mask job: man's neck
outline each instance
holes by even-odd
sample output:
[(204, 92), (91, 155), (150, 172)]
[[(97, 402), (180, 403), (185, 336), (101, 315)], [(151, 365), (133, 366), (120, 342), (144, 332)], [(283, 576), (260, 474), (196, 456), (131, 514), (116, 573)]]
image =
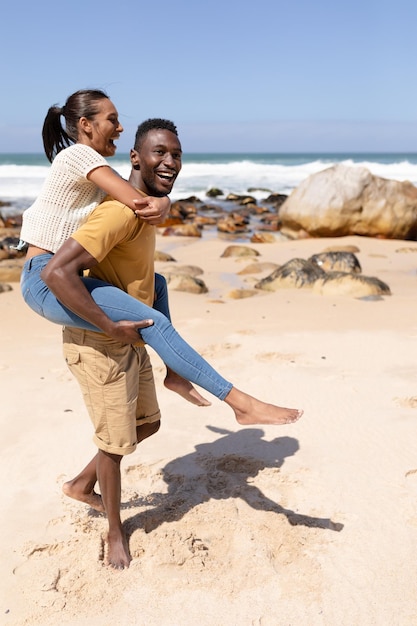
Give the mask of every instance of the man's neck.
[(149, 192), (144, 184), (140, 174), (140, 171), (132, 168), (130, 174), (129, 179), (129, 183), (134, 187), (139, 190), (143, 192), (144, 194), (149, 195)]

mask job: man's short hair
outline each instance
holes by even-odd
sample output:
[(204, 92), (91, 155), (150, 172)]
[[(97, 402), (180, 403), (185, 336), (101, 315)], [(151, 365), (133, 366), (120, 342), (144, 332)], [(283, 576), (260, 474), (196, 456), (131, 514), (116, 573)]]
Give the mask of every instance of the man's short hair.
[(134, 149), (138, 151), (140, 149), (143, 139), (148, 132), (152, 130), (167, 130), (173, 133), (178, 137), (178, 133), (177, 129), (175, 125), (172, 121), (160, 118), (150, 118), (141, 123), (138, 127), (135, 137)]

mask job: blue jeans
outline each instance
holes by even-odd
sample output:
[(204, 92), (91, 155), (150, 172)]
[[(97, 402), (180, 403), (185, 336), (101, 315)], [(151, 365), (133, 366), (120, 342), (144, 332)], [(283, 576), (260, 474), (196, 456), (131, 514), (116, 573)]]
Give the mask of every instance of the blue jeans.
[[(170, 321), (166, 283), (162, 276), (156, 275), (155, 287), (157, 296), (156, 308), (152, 308), (110, 284), (94, 278), (82, 277), (81, 279), (95, 302), (105, 313), (108, 317), (117, 322), (122, 320), (139, 321), (146, 319), (154, 319), (154, 325), (139, 330), (143, 341), (154, 349), (168, 367), (184, 378), (200, 386), (221, 400), (225, 399), (233, 385), (219, 375), (193, 348), (186, 343), (173, 327)], [(41, 272), (53, 254), (42, 254), (29, 259), (24, 265), (21, 277), (21, 287), (23, 298), (30, 308), (43, 317), (56, 324), (100, 332), (101, 330), (78, 316), (60, 303), (40, 277)]]

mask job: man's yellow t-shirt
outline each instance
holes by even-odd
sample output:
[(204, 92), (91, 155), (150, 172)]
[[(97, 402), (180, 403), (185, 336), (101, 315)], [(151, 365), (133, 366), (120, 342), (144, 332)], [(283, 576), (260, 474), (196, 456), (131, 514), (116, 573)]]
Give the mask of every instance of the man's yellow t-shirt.
[(105, 281), (123, 290), (133, 297), (152, 307), (154, 299), (154, 269), (155, 227), (139, 219), (130, 208), (117, 201), (110, 199), (97, 206), (92, 212), (85, 223), (71, 236), (97, 260), (98, 264), (88, 271), (86, 275)]

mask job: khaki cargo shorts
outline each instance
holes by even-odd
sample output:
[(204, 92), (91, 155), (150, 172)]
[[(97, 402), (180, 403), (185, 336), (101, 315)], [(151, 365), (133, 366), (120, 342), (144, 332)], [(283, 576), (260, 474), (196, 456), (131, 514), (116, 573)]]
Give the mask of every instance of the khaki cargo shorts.
[(123, 455), (132, 453), (137, 447), (136, 427), (142, 424), (160, 421), (160, 412), (157, 400), (152, 369), (148, 353), (144, 347), (121, 344), (100, 333), (73, 328), (65, 327), (63, 331), (63, 349), (66, 362), (80, 385), (84, 400), (95, 430), (93, 440), (98, 448), (112, 454)]

